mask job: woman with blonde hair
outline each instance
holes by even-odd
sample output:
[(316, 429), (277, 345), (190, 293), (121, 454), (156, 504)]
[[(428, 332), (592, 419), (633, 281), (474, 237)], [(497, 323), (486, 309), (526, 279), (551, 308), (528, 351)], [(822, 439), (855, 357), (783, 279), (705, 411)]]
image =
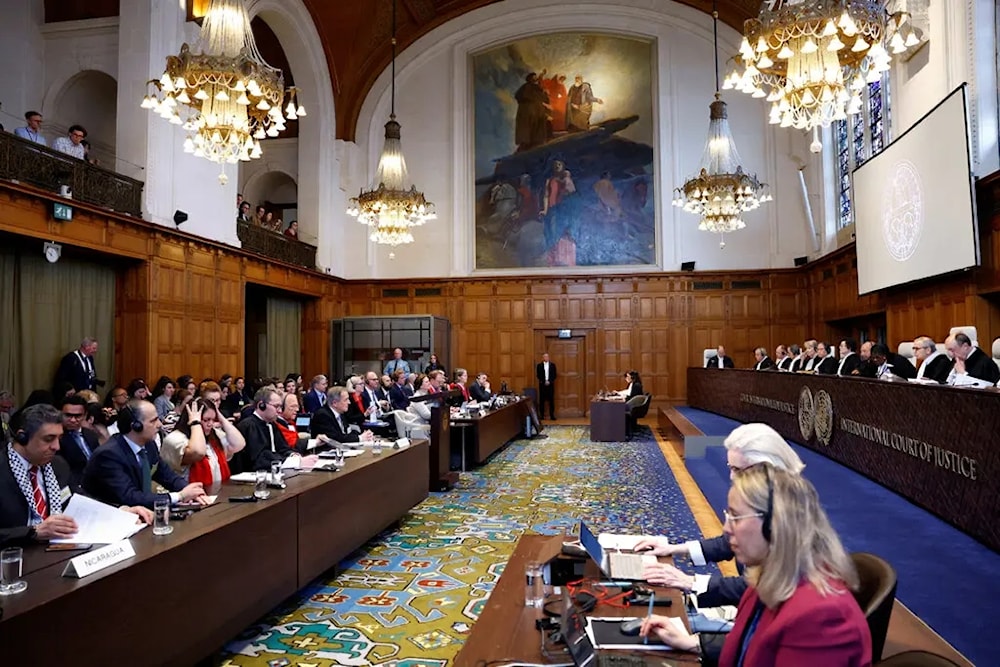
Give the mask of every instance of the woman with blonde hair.
[[(866, 619), (851, 591), (858, 588), (858, 576), (851, 560), (829, 522), (812, 484), (801, 476), (763, 463), (735, 472), (728, 497), (724, 531), (738, 560), (747, 567), (746, 576), (750, 586), (742, 597), (732, 631), (725, 637), (718, 663), (722, 667), (866, 667), (871, 665), (871, 638)], [(652, 616), (643, 623), (641, 635), (654, 635), (675, 649), (710, 653), (707, 643), (716, 637), (703, 632), (704, 638), (676, 628), (666, 617)]]
[[(733, 430), (724, 442), (731, 480), (736, 471), (764, 462), (799, 476), (805, 465), (787, 442), (769, 425), (758, 423), (743, 424)], [(744, 577), (724, 577), (720, 574), (706, 575), (688, 575), (670, 564), (658, 563), (645, 566), (644, 576), (649, 583), (681, 589), (697, 594), (699, 607), (710, 607), (737, 604), (747, 587)], [(636, 550), (648, 549), (657, 556), (676, 555), (688, 555), (695, 566), (703, 566), (710, 562), (718, 562), (732, 559), (734, 555), (725, 534), (715, 537), (672, 545), (665, 536), (645, 536), (636, 543)]]

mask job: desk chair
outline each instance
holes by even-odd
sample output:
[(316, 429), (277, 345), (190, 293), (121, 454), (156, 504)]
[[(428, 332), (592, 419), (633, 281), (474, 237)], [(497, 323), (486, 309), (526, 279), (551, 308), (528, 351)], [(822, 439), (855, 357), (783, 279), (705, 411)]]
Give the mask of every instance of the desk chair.
[(859, 575), (860, 583), (859, 590), (853, 593), (866, 618), (872, 639), (872, 654), (873, 662), (880, 661), (883, 651), (897, 586), (897, 575), (891, 565), (879, 557), (869, 553), (858, 552), (850, 554)]
[(951, 328), (948, 335), (952, 336), (958, 333), (963, 333), (967, 335), (972, 343), (972, 345), (977, 347), (979, 346), (977, 329), (975, 326), (968, 325), (964, 326), (956, 326)]
[(993, 341), (992, 348), (992, 357), (995, 364), (1000, 368), (1000, 337), (999, 337)]
[(924, 651), (916, 650), (899, 653), (884, 660), (876, 663), (877, 667), (959, 667), (956, 663), (944, 657)]
[(649, 407), (651, 400), (651, 394), (647, 393), (640, 396), (633, 397), (626, 402), (626, 434), (629, 439), (638, 426), (638, 420), (644, 417), (648, 414)]

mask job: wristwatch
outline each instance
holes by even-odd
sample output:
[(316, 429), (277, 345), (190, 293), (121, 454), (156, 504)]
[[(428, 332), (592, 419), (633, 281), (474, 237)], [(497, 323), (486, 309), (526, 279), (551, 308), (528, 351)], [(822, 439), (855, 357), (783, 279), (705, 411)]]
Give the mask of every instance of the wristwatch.
[(193, 421), (189, 422), (189, 426), (201, 425), (201, 421), (197, 420), (195, 421)]

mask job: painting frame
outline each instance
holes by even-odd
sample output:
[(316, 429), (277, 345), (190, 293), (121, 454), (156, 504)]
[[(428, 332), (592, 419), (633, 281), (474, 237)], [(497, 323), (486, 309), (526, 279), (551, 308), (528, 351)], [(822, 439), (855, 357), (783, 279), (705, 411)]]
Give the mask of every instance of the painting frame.
[(659, 44), (655, 36), (588, 29), (559, 30), (509, 37), (468, 52), (472, 178), (471, 260), (474, 273), (643, 272), (660, 269), (662, 236), (661, 219), (662, 156), (660, 149), (658, 59)]

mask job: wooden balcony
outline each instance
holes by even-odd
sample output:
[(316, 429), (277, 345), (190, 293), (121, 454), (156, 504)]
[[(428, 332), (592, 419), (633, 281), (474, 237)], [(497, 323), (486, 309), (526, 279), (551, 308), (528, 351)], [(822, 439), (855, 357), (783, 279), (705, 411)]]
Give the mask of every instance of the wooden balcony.
[(244, 250), (257, 253), (280, 261), (314, 270), (316, 269), (316, 259), (317, 247), (288, 237), (283, 234), (266, 229), (251, 222), (237, 221), (237, 234)]
[(22, 139), (10, 133), (0, 132), (0, 179), (21, 183), (56, 192), (60, 191), (61, 186), (67, 186), (72, 190), (72, 199), (138, 217), (142, 215), (142, 182), (51, 149)]

